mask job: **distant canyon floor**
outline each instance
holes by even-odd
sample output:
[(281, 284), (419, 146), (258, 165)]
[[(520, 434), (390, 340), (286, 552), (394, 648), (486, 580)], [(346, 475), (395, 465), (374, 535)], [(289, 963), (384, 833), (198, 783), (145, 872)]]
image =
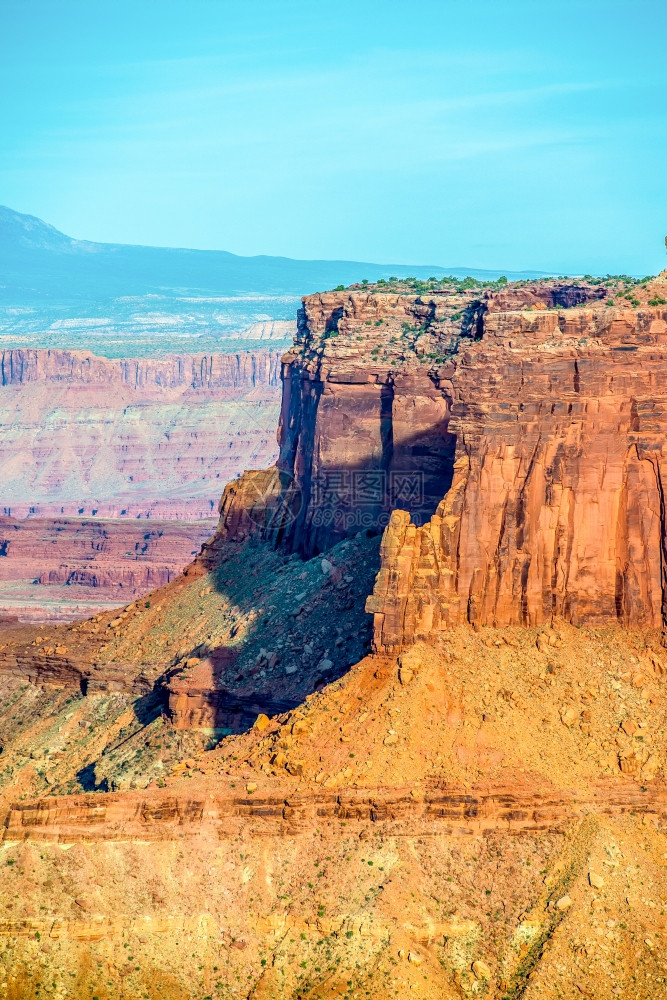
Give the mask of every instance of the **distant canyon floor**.
[(213, 532), (221, 486), (251, 467), (263, 467), (276, 457), (275, 431), (280, 401), (279, 375), (280, 341), (250, 351), (110, 360), (82, 350), (13, 349), (0, 352), (0, 615), (27, 621), (67, 621), (124, 603), (169, 581), (183, 569)]
[(89, 518), (32, 518), (20, 520), (0, 517), (0, 617), (35, 623), (76, 620), (122, 604), (174, 579), (192, 559), (215, 529), (216, 520), (160, 520), (151, 518), (117, 519)]
[(225, 486), (216, 532), (182, 574), (121, 608), (68, 624), (5, 623), (0, 630), (0, 992), (1, 1000), (246, 1000), (581, 1000), (663, 1000), (667, 992), (667, 668), (665, 551), (667, 278), (476, 283), (387, 283), (308, 296), (300, 310), (294, 347), (285, 357), (277, 465), (249, 472)]

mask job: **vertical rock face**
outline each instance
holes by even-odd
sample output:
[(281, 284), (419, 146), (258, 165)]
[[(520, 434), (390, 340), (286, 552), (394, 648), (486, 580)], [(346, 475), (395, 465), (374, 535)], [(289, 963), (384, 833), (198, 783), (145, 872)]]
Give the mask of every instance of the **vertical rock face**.
[(395, 512), (382, 544), (382, 568), (367, 608), (375, 613), (375, 641), (379, 649), (393, 650), (418, 637), (463, 621), (494, 625), (537, 625), (557, 615), (575, 624), (608, 622), (660, 628), (665, 612), (665, 433), (667, 429), (667, 312), (663, 307), (621, 311), (585, 308), (537, 313), (491, 310), (484, 317), (481, 339), (456, 355), (448, 382), (453, 402), (449, 429), (458, 439), (452, 486), (428, 524), (416, 527), (405, 512)]
[(605, 286), (546, 282), (476, 293), (401, 294), (367, 290), (309, 296), (300, 314), (296, 346), (283, 359), (283, 397), (279, 435), (280, 455), (274, 472), (252, 474), (229, 487), (221, 501), (220, 537), (231, 537), (258, 527), (276, 542), (309, 556), (355, 530), (387, 528), (382, 546), (382, 567), (367, 609), (375, 614), (376, 645), (387, 652), (430, 632), (460, 623), (536, 625), (558, 615), (575, 624), (615, 622), (659, 628), (665, 612), (664, 436), (667, 429), (667, 310), (650, 287), (640, 292), (646, 303), (619, 298), (612, 304)]
[(131, 358), (109, 359), (78, 350), (54, 350), (20, 348), (0, 351), (0, 386), (23, 385), (29, 382), (36, 382), (75, 385), (115, 385), (133, 389), (143, 388), (149, 392), (156, 389), (247, 389), (257, 386), (275, 385), (279, 376), (279, 356), (276, 351), (240, 352), (223, 354), (196, 354), (172, 355), (161, 358)]
[(313, 383), (299, 364), (289, 367), (290, 419), (282, 425), (279, 469), (293, 478), (301, 496), (301, 509), (287, 532), (294, 548), (308, 555), (324, 549), (344, 535), (365, 528), (383, 528), (394, 501), (406, 503), (419, 522), (431, 512), (447, 484), (455, 442), (447, 430), (450, 416), (449, 401), (426, 374), (398, 375), (392, 381), (374, 373), (361, 372), (364, 382), (354, 380), (354, 373), (329, 372), (324, 380)]
[[(362, 529), (382, 531), (396, 505), (405, 505), (420, 524), (431, 514), (450, 483), (455, 441), (449, 431), (450, 397), (431, 372), (434, 347), (455, 341), (456, 327), (449, 317), (452, 310), (445, 298), (422, 300), (419, 296), (365, 292), (333, 292), (306, 297), (299, 315), (296, 346), (283, 357), (283, 395), (279, 431), (280, 453), (275, 474), (260, 481), (257, 472), (228, 487), (222, 499), (220, 531), (225, 537), (261, 523), (276, 541), (307, 557)], [(271, 518), (265, 516), (264, 505), (271, 507)]]

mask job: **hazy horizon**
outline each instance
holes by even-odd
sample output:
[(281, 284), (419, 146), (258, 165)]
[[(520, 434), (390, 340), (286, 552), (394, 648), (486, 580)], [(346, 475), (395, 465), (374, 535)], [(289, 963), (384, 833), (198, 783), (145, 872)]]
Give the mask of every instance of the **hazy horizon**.
[(650, 0), (628, 7), (617, 0), (532, 4), (519, 0), (500, 5), (484, 0), (465, 5), (419, 1), (408, 9), (393, 0), (323, 8), (298, 0), (277, 5), (261, 0), (246, 10), (227, 2), (98, 3), (93, 7), (81, 0), (6, 0), (0, 11), (4, 47), (0, 78), (10, 99), (0, 111), (0, 202), (47, 221), (72, 237), (102, 242), (225, 250), (244, 256), (267, 254), (303, 260), (337, 259), (564, 273), (654, 273), (664, 266), (667, 196), (664, 183), (667, 77), (663, 54), (666, 9)]

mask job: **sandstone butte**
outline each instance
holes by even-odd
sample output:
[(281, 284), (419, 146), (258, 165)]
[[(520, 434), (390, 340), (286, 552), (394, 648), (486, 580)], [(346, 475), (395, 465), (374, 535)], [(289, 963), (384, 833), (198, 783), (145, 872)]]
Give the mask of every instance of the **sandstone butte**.
[(667, 993), (667, 652), (665, 648), (665, 424), (667, 420), (667, 272), (649, 281), (547, 281), (493, 286), (384, 284), (306, 297), (294, 346), (284, 357), (278, 463), (232, 482), (222, 495), (218, 530), (182, 575), (125, 608), (66, 626), (5, 626), (0, 637), (0, 816), (0, 997), (289, 998), (664, 998)]
[(2, 479), (2, 505), (0, 509), (0, 614), (21, 616), (34, 620), (69, 620), (129, 601), (175, 578), (192, 559), (212, 531), (221, 485), (243, 472), (246, 463), (270, 464), (276, 455), (275, 428), (280, 401), (280, 352), (274, 348), (223, 354), (172, 355), (156, 358), (107, 359), (82, 351), (19, 349), (0, 351), (0, 475)]

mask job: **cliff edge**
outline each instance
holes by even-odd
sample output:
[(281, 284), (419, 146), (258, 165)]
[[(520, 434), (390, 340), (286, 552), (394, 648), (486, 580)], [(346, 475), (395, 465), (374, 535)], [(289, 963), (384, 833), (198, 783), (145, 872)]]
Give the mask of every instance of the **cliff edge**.
[(304, 298), (295, 345), (282, 360), (283, 389), (277, 465), (246, 473), (224, 489), (217, 533), (182, 575), (120, 611), (38, 633), (14, 622), (0, 634), (0, 808), (4, 865), (0, 866), (0, 982), (10, 1000), (43, 995), (43, 982), (81, 996), (208, 997), (309, 1000), (327, 997), (530, 1000), (657, 1000), (666, 994), (667, 736), (665, 622), (664, 414), (667, 410), (667, 274), (643, 281), (621, 278), (519, 282), (395, 282), (338, 290)]

